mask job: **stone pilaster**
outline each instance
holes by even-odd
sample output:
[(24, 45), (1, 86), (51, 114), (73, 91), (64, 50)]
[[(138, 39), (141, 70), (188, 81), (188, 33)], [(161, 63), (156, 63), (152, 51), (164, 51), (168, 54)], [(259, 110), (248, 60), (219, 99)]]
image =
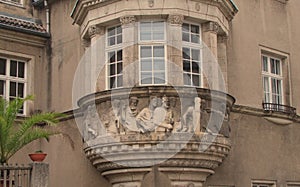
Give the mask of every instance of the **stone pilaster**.
[(168, 28), (167, 30), (169, 39), (168, 40), (168, 57), (169, 61), (168, 68), (168, 82), (173, 85), (183, 85), (183, 76), (179, 76), (177, 75), (182, 75), (182, 25), (184, 20), (184, 16), (179, 14), (172, 14), (174, 15), (169, 15), (168, 20)]
[(89, 53), (90, 51), (90, 59), (88, 59), (85, 68), (86, 66), (86, 90), (92, 93), (96, 91), (96, 89), (100, 89), (101, 90), (105, 89), (105, 81), (101, 81), (101, 82), (97, 81), (97, 78), (98, 80), (100, 75), (102, 80), (105, 80), (105, 59), (105, 47), (105, 27), (104, 27), (97, 25), (91, 25), (88, 30), (88, 34), (90, 38), (90, 43), (91, 47)]
[(217, 39), (218, 61), (218, 63), (220, 67), (225, 84), (221, 85), (219, 85), (220, 87), (224, 86), (224, 89), (228, 90), (227, 82), (228, 84), (227, 77), (227, 45), (228, 37), (225, 35), (219, 35)]
[(203, 65), (203, 69), (206, 77), (205, 82), (205, 86), (211, 89), (219, 90), (219, 83), (220, 79), (219, 78), (219, 69), (217, 61), (217, 53), (218, 55), (217, 46), (217, 36), (219, 29), (219, 25), (215, 22), (207, 22), (202, 25), (203, 37), (203, 42), (206, 44), (207, 48), (204, 48), (203, 53), (203, 60), (204, 58)]
[(138, 30), (136, 24), (136, 17), (132, 15), (127, 15), (129, 16), (124, 16), (120, 18), (120, 21), (122, 25), (122, 29), (123, 41), (122, 45), (123, 51), (123, 86), (128, 87), (134, 86), (134, 85), (138, 83), (139, 71), (138, 72), (139, 67), (138, 60), (138, 47), (137, 43), (138, 37)]

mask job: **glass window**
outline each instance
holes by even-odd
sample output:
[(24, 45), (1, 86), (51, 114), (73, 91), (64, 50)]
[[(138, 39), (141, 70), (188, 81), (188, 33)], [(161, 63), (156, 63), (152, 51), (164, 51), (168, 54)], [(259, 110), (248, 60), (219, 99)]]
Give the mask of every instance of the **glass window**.
[(122, 27), (120, 26), (114, 26), (116, 27), (111, 27), (107, 29), (107, 49), (106, 47), (107, 53), (107, 75), (108, 83), (107, 88), (110, 89), (119, 88), (123, 86), (123, 53), (122, 46), (118, 45), (122, 43)]
[(140, 46), (140, 70), (141, 84), (145, 85), (146, 84), (164, 84), (166, 83), (165, 64), (165, 48), (162, 44), (157, 46)]
[[(12, 100), (16, 98), (17, 97), (23, 98), (25, 97), (26, 77), (25, 73), (26, 71), (26, 62), (13, 59), (5, 58), (0, 58), (0, 96), (5, 98), (8, 100)], [(24, 114), (24, 106), (20, 111), (21, 114)]]
[(141, 22), (140, 25), (140, 40), (143, 41), (161, 41), (165, 39), (165, 23), (162, 21), (151, 21), (149, 22)]
[(186, 42), (189, 42), (199, 44), (200, 42), (200, 26), (186, 23), (183, 23), (182, 28), (182, 40)]
[(266, 103), (283, 104), (283, 83), (282, 68), (282, 64), (281, 60), (275, 58), (270, 56), (264, 55), (262, 55), (262, 68), (263, 80), (264, 98), (264, 102)]

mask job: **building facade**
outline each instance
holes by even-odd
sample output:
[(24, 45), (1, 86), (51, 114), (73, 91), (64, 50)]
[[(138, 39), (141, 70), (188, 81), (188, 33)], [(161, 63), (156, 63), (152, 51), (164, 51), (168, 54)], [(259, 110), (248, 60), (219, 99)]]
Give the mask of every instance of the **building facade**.
[(33, 94), (36, 100), (25, 104), (20, 114), (26, 116), (38, 111), (52, 111), (65, 112), (67, 116), (58, 127), (64, 136), (52, 136), (50, 142), (36, 141), (24, 148), (14, 156), (13, 162), (28, 163), (27, 153), (35, 149), (43, 149), (49, 154), (46, 160), (50, 165), (50, 187), (71, 186), (98, 186), (129, 187), (164, 186), (181, 187), (194, 186), (217, 187), (300, 187), (300, 170), (299, 123), (300, 91), (298, 74), (300, 70), (299, 59), (300, 26), (298, 22), (300, 2), (296, 0), (152, 0), (35, 0), (0, 0), (0, 95), (8, 99)]

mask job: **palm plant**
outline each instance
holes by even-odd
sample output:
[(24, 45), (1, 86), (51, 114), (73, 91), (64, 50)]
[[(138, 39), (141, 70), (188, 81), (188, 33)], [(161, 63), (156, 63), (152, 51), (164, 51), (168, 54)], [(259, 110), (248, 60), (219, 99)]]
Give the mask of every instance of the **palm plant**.
[(42, 138), (48, 140), (49, 136), (53, 135), (58, 133), (36, 124), (42, 123), (51, 126), (58, 124), (58, 118), (62, 116), (61, 114), (57, 113), (47, 112), (49, 113), (42, 113), (34, 114), (21, 120), (17, 120), (17, 116), (25, 101), (31, 100), (34, 98), (31, 96), (27, 96), (25, 99), (17, 98), (11, 101), (7, 101), (1, 97), (0, 100), (0, 164), (7, 163), (10, 158), (19, 150), (24, 146), (33, 141)]

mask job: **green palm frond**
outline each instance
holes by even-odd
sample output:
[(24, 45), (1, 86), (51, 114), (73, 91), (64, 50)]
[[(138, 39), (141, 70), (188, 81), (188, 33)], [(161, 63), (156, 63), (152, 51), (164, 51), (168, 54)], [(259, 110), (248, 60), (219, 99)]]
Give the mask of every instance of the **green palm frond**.
[[(0, 163), (5, 163), (13, 155), (20, 149), (27, 144), (35, 140), (42, 138), (48, 139), (51, 135), (57, 134), (57, 132), (50, 131), (46, 126), (55, 126), (58, 122), (58, 118), (63, 117), (62, 114), (56, 113), (45, 113), (35, 114), (29, 117), (18, 123), (16, 122), (16, 118), (19, 112), (25, 101), (34, 99), (31, 95), (23, 99), (17, 98), (12, 101), (8, 102), (4, 99), (0, 97)], [(44, 123), (43, 127), (36, 124)]]

